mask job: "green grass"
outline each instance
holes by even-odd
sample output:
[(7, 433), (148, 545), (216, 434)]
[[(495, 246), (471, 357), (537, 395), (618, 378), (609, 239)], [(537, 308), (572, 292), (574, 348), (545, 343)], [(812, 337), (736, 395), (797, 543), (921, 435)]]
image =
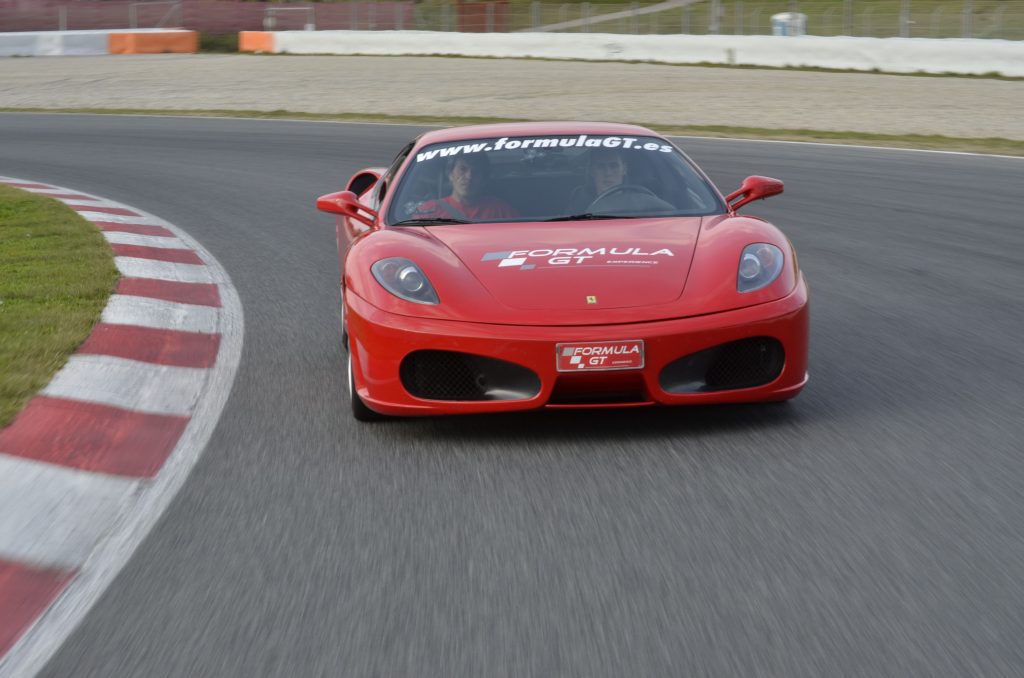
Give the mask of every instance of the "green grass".
[[(1024, 156), (1024, 141), (994, 137), (983, 138), (912, 134), (898, 135), (843, 131), (766, 128), (714, 125), (671, 125), (622, 120), (641, 125), (667, 135), (740, 138), (833, 143), (852, 145), (864, 145)], [(467, 116), (394, 115), (365, 113), (308, 113), (283, 110), (264, 111), (208, 109), (111, 109), (89, 108), (67, 109), (25, 108), (0, 108), (0, 112), (32, 112), (78, 114), (163, 115), (194, 117), (227, 117), (265, 119), (380, 123), (445, 126), (527, 121), (522, 118)]]
[(97, 229), (58, 201), (0, 185), (0, 427), (7, 425), (30, 398), (50, 380), (87, 336), (98, 319), (118, 277), (111, 250)]
[(199, 51), (209, 53), (238, 53), (238, 32), (226, 33), (204, 33), (199, 34)]

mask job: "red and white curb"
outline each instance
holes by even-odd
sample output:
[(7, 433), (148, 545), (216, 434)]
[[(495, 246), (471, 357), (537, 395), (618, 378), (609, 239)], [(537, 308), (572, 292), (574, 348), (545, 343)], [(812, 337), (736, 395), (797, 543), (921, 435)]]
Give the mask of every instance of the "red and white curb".
[(175, 226), (135, 208), (66, 188), (0, 176), (0, 183), (58, 199), (95, 224), (110, 243), (121, 278), (91, 335), (50, 382), (0, 434), (0, 678), (33, 676), (59, 647), (115, 577), (180, 488), (208, 442), (229, 395), (242, 350), (243, 318), (240, 300), (224, 269), (201, 245)]

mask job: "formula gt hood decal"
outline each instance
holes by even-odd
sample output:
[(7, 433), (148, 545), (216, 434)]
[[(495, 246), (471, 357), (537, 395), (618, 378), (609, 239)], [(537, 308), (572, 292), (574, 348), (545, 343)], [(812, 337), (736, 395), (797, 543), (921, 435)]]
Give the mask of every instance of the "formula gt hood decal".
[(520, 224), (476, 224), (433, 227), (429, 231), (448, 246), (496, 299), (513, 308), (549, 311), (637, 307), (668, 303), (678, 298), (684, 287), (701, 223), (701, 217), (664, 218)]

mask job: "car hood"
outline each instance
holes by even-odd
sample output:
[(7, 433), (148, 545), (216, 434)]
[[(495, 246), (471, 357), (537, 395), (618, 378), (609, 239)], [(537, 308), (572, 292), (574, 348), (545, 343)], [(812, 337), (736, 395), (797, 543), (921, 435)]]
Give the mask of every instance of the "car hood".
[(701, 217), (666, 217), (572, 222), (449, 225), (432, 227), (428, 231), (452, 251), (497, 301), (506, 306), (523, 310), (565, 312), (665, 305), (679, 298), (685, 285), (701, 225)]

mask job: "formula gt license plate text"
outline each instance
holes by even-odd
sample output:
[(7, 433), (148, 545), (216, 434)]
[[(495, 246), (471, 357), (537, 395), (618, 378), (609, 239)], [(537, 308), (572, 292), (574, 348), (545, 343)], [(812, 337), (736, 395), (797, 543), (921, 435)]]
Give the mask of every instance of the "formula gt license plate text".
[(644, 340), (621, 340), (619, 341), (563, 343), (556, 344), (556, 368), (560, 372), (600, 371), (642, 369), (644, 365)]

